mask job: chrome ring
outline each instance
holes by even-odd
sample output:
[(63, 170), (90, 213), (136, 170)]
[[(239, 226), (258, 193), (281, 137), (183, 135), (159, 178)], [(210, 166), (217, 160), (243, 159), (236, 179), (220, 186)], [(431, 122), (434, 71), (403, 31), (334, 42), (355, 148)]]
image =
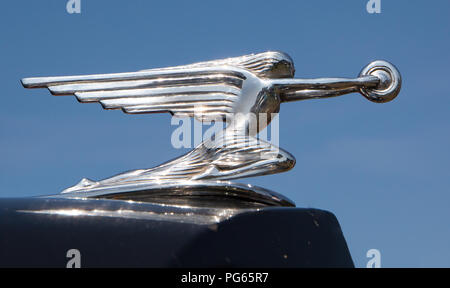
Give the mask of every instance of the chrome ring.
[(402, 83), (401, 76), (397, 68), (392, 64), (386, 61), (378, 60), (372, 62), (362, 69), (359, 75), (361, 77), (370, 75), (378, 77), (380, 80), (380, 82), (376, 88), (360, 88), (360, 92), (364, 97), (373, 102), (379, 103), (383, 103), (388, 102), (394, 99), (398, 94), (401, 88)]

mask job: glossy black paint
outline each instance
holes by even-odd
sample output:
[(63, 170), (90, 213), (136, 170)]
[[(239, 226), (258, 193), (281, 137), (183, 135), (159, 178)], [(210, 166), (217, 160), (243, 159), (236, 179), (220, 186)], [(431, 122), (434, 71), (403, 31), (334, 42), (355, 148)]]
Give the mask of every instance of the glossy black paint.
[(159, 219), (138, 219), (123, 217), (37, 214), (23, 211), (60, 210), (82, 209), (92, 211), (96, 209), (113, 210), (141, 211), (160, 213), (169, 208), (157, 204), (129, 202), (117, 200), (84, 200), (49, 198), (0, 198), (0, 267), (59, 267), (64, 268), (69, 260), (66, 256), (67, 250), (75, 248), (81, 252), (81, 267), (355, 267), (337, 219), (332, 213), (323, 210), (286, 207), (282, 208), (266, 208), (245, 212), (215, 223), (200, 223)]

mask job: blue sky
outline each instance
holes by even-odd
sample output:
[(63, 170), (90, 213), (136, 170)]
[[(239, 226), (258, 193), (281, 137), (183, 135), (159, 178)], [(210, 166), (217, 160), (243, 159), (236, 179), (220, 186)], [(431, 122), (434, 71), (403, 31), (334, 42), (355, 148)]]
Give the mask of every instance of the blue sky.
[(395, 64), (403, 75), (403, 88), (398, 98), (388, 104), (374, 104), (355, 94), (332, 99), (304, 101), (282, 105), (280, 119), (280, 146), (295, 155), (298, 165), (287, 173), (264, 177), (243, 179), (239, 182), (256, 184), (284, 194), (295, 201), (298, 207), (313, 207), (332, 211), (340, 222), (356, 265), (365, 268), (367, 249), (380, 249), (382, 267), (450, 267), (450, 99), (449, 90), (450, 38), (449, 1), (401, 0), (394, 1), (382, 0), (382, 14), (367, 14), (365, 0), (327, 1), (116, 1), (82, 0), (82, 14), (67, 14), (65, 0), (17, 1), (3, 2), (0, 20), (0, 76), (2, 88), (0, 110), (0, 197), (32, 196), (56, 193), (84, 178), (101, 179), (129, 169), (152, 167), (186, 152), (171, 147), (170, 138), (172, 131), (169, 114), (129, 116), (117, 111), (103, 111), (99, 105), (80, 104), (72, 97), (53, 97), (45, 90), (25, 90), (18, 81), (24, 77), (120, 72), (183, 64), (270, 50), (280, 50), (289, 53), (296, 65), (296, 76), (304, 78), (332, 76), (353, 77), (372, 60), (385, 59)]

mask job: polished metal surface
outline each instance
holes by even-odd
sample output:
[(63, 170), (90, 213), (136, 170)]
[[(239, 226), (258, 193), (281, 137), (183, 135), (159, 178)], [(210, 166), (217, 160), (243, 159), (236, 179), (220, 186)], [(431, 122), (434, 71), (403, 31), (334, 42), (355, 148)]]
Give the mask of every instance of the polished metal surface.
[(98, 187), (83, 191), (67, 192), (64, 194), (65, 198), (96, 198), (122, 200), (130, 200), (143, 202), (160, 203), (169, 203), (172, 205), (180, 205), (201, 207), (232, 208), (257, 208), (265, 206), (295, 206), (295, 203), (285, 196), (269, 190), (253, 185), (236, 183), (228, 181), (177, 181), (162, 183), (145, 181), (123, 184), (119, 184), (109, 187)]
[[(182, 205), (157, 203), (136, 203), (133, 201), (114, 201), (106, 199), (87, 199), (90, 201), (77, 201), (75, 205), (68, 202), (62, 205), (57, 204), (65, 200), (87, 200), (79, 197), (73, 197), (76, 199), (57, 199), (53, 197), (52, 200), (39, 207), (32, 208), (28, 207), (16, 210), (19, 213), (49, 215), (53, 215), (61, 217), (92, 217), (145, 220), (152, 220), (168, 222), (187, 223), (199, 225), (205, 225), (214, 224), (228, 219), (242, 213), (259, 211), (259, 207), (194, 207), (190, 204), (186, 205)], [(45, 200), (50, 200), (50, 198), (39, 198)]]
[[(218, 120), (227, 122), (226, 128), (212, 138), (205, 141), (190, 152), (176, 159), (154, 168), (130, 171), (101, 181), (84, 179), (78, 184), (63, 191), (66, 195), (80, 195), (84, 193), (107, 196), (133, 187), (150, 195), (160, 187), (177, 185), (182, 186), (196, 185), (210, 187), (220, 187), (225, 192), (227, 186), (240, 184), (223, 184), (217, 181), (277, 173), (289, 170), (295, 165), (295, 158), (287, 152), (257, 138), (256, 135), (270, 123), (273, 113), (279, 113), (281, 103), (300, 100), (333, 97), (358, 92), (371, 101), (381, 103), (390, 101), (396, 97), (401, 87), (401, 78), (397, 69), (391, 64), (385, 61), (375, 61), (366, 66), (357, 78), (350, 79), (342, 78), (293, 79), (295, 71), (293, 61), (287, 54), (280, 52), (266, 52), (239, 57), (203, 62), (189, 65), (122, 73), (75, 76), (24, 78), (21, 83), (27, 88), (36, 88), (47, 87), (53, 95), (74, 95), (81, 103), (98, 102), (106, 109), (120, 109), (129, 114), (167, 112), (180, 117), (187, 116), (202, 120)], [(279, 205), (291, 205), (289, 200), (279, 198)], [(267, 198), (274, 194), (254, 190)], [(260, 114), (264, 116), (267, 122), (260, 121)]]

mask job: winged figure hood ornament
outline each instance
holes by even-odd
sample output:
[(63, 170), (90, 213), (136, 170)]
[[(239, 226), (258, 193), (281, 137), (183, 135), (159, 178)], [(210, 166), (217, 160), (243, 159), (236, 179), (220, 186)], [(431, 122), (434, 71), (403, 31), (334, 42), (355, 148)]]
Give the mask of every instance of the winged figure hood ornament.
[[(281, 103), (308, 99), (332, 97), (357, 92), (369, 100), (378, 103), (388, 102), (396, 97), (401, 87), (401, 77), (396, 67), (385, 61), (375, 61), (364, 67), (357, 78), (338, 78), (296, 79), (293, 61), (287, 54), (280, 52), (267, 52), (232, 58), (197, 63), (188, 65), (123, 73), (71, 76), (24, 78), (21, 83), (27, 88), (48, 88), (53, 95), (74, 95), (80, 103), (98, 102), (106, 109), (119, 109), (130, 114), (168, 112), (176, 116), (187, 116), (202, 120), (218, 120), (226, 122), (226, 128), (181, 157), (153, 168), (130, 171), (99, 181), (84, 179), (78, 184), (63, 191), (67, 197), (91, 197), (153, 201), (170, 198), (173, 203), (189, 197), (217, 199), (223, 196), (247, 199), (265, 205), (294, 206), (293, 202), (280, 194), (255, 186), (227, 182), (231, 179), (277, 173), (289, 170), (295, 165), (295, 159), (291, 154), (255, 137), (272, 120), (271, 115), (279, 112)], [(264, 124), (254, 115), (266, 115)]]

